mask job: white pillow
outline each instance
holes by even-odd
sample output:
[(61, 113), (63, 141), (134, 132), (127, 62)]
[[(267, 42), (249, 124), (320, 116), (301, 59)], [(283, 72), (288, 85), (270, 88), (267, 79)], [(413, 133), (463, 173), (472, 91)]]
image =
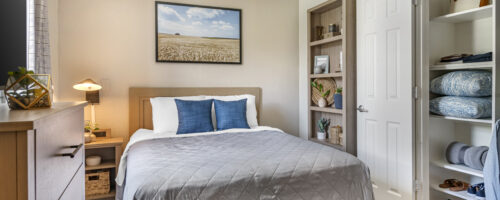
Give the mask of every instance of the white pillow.
[[(258, 127), (257, 114), (255, 98), (255, 96), (247, 94), (246, 95), (242, 95), (224, 96), (205, 96), (205, 99), (213, 99), (225, 101), (234, 101), (243, 99), (247, 99), (247, 107), (246, 112), (247, 122), (250, 128), (253, 128)], [(217, 123), (216, 124), (215, 110), (213, 106), (212, 109), (212, 120), (215, 128)]]
[(159, 97), (151, 98), (150, 100), (152, 107), (152, 111), (153, 125), (154, 133), (163, 133), (167, 132), (176, 135), (179, 123), (177, 105), (176, 107), (175, 99), (186, 100), (205, 100), (205, 96), (188, 96), (186, 97)]

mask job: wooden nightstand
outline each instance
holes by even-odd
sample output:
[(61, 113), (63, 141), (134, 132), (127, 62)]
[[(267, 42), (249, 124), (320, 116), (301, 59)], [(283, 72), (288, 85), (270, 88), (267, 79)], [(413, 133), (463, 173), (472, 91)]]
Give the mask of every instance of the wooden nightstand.
[(97, 166), (85, 166), (86, 173), (95, 170), (100, 170), (105, 169), (110, 170), (110, 179), (111, 183), (110, 185), (111, 189), (110, 193), (101, 195), (96, 195), (86, 196), (86, 200), (93, 199), (114, 199), (116, 192), (116, 186), (114, 180), (116, 176), (120, 160), (122, 154), (122, 150), (123, 138), (119, 137), (115, 137), (113, 138), (109, 138), (97, 140), (96, 142), (86, 143), (85, 146), (85, 157), (97, 155), (102, 157), (101, 164)]

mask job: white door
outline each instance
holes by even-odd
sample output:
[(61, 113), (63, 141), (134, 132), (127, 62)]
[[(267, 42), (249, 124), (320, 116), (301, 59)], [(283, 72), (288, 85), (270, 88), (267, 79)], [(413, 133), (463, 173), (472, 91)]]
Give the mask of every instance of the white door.
[(371, 178), (376, 199), (381, 200), (404, 199), (414, 199), (413, 186), (414, 174), (413, 155), (413, 100), (412, 96), (413, 66), (413, 5), (411, 0), (357, 0), (357, 96), (358, 108), (357, 123), (358, 157), (370, 167)]

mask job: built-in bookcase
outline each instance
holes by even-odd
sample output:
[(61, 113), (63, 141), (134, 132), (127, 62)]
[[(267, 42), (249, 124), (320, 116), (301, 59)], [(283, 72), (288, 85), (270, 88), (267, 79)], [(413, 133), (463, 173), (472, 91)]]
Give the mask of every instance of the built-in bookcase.
[[(423, 91), (426, 95), (422, 105), (428, 107), (422, 110), (428, 110), (429, 100), (439, 96), (429, 92), (429, 86), (432, 79), (448, 72), (460, 70), (484, 70), (491, 71), (493, 76), (492, 117), (485, 119), (467, 119), (434, 115), (428, 112), (423, 114), (426, 125), (423, 130), (428, 148), (423, 164), (428, 166), (428, 172), (425, 185), (429, 192), (429, 199), (474, 199), (465, 192), (453, 192), (447, 189), (442, 189), (437, 186), (446, 179), (454, 178), (473, 183), (483, 182), (483, 175), (482, 171), (469, 168), (467, 166), (450, 164), (445, 160), (445, 152), (448, 145), (453, 141), (457, 141), (476, 146), (489, 146), (493, 127), (500, 114), (496, 109), (499, 104), (498, 90), (499, 84), (495, 60), (496, 52), (495, 12), (496, 2), (491, 0), (491, 5), (449, 14), (450, 1), (442, 0), (425, 0), (424, 4), (428, 10), (421, 16), (424, 23), (423, 32), (423, 49), (424, 67), (423, 71), (426, 83)], [(458, 53), (466, 53), (476, 54), (493, 52), (493, 62), (487, 62), (464, 64), (437, 64), (441, 57)]]
[[(356, 71), (355, 67), (356, 57), (356, 48), (355, 18), (356, 14), (355, 1), (349, 0), (330, 0), (308, 10), (308, 84), (308, 94), (309, 98), (308, 109), (308, 121), (309, 139), (313, 141), (334, 147), (352, 154), (356, 154)], [(334, 109), (333, 105), (321, 108), (314, 104), (311, 99), (312, 89), (310, 82), (319, 78), (329, 78), (334, 79), (338, 87), (343, 87), (343, 104), (342, 109)], [(333, 144), (329, 139), (325, 140), (318, 140), (316, 134), (318, 132), (317, 121), (322, 118), (329, 118), (332, 126), (341, 125), (343, 132), (343, 136), (340, 144)], [(323, 74), (314, 74), (314, 57), (321, 55), (329, 55), (329, 73)], [(329, 37), (319, 38), (316, 27), (320, 26), (327, 30), (330, 24), (337, 24), (342, 31), (338, 34), (333, 34)]]

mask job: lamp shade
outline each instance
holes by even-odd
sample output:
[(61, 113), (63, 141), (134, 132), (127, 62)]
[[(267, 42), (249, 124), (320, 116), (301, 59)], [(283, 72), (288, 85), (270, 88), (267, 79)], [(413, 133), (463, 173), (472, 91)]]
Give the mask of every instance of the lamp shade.
[(79, 82), (73, 86), (74, 89), (84, 91), (96, 91), (101, 89), (103, 87), (101, 86), (91, 79), (86, 79), (80, 82)]

